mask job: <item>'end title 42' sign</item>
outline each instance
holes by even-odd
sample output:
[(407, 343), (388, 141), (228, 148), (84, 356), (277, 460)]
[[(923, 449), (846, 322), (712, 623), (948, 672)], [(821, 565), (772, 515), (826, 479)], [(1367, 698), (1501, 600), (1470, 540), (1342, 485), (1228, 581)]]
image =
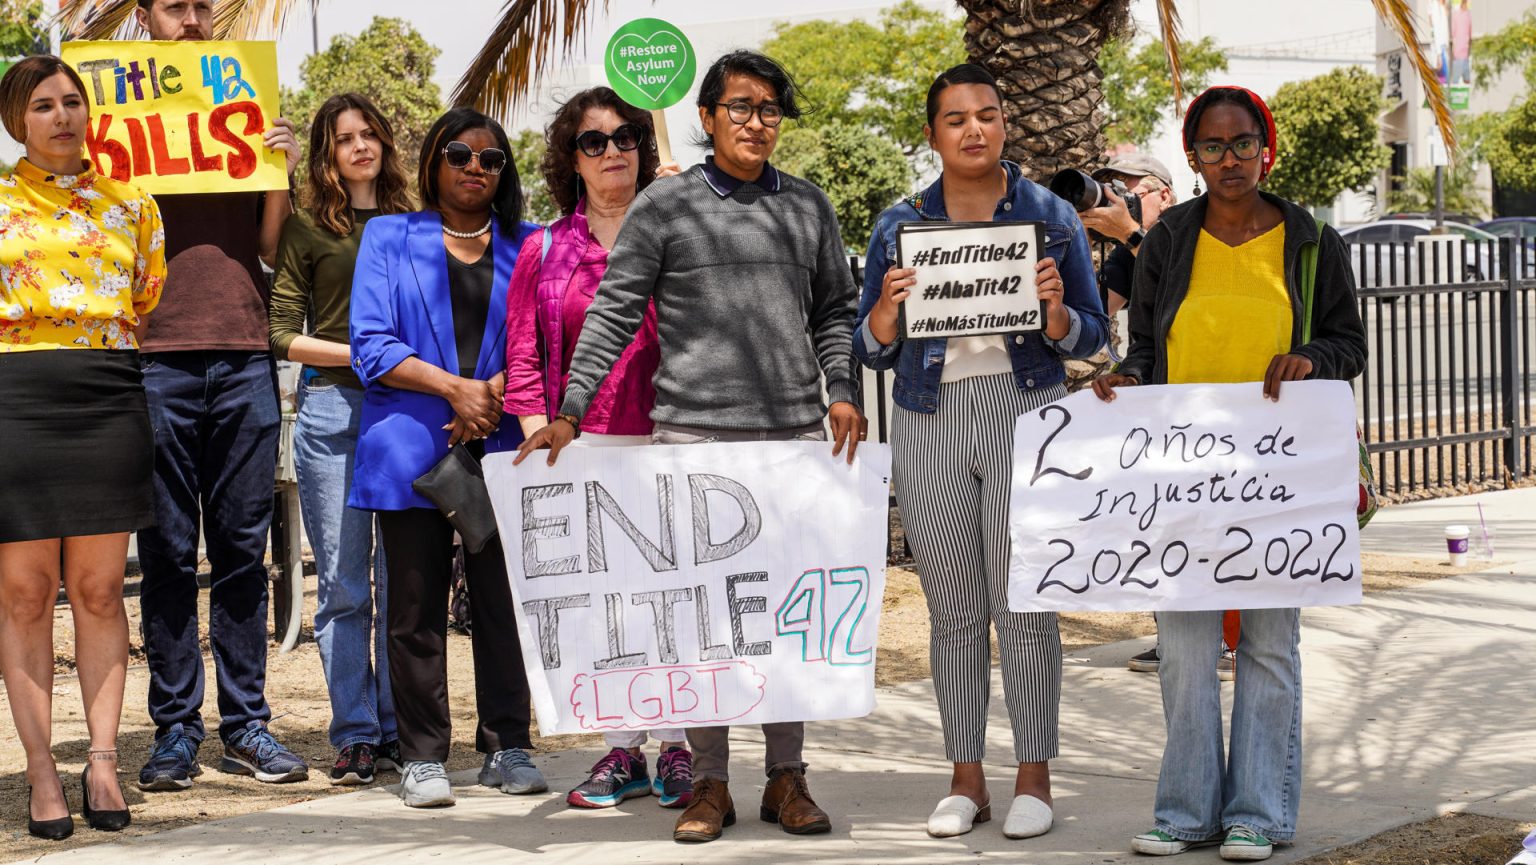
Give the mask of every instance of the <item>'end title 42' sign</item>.
[(101, 41), (65, 43), (61, 54), (82, 78), (91, 112), (86, 139), (87, 154), (99, 173), (135, 184), (153, 194), (253, 191), (288, 188), (284, 154), (265, 149), (261, 139), (278, 111), (275, 44), (271, 42), (189, 42)]

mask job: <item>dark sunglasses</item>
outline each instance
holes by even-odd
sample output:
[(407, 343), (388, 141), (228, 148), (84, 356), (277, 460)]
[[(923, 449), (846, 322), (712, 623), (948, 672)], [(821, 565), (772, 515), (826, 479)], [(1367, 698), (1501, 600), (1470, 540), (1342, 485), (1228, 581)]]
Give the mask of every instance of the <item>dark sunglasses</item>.
[(587, 156), (596, 158), (605, 154), (610, 140), (620, 152), (628, 152), (636, 150), (644, 138), (644, 131), (636, 125), (626, 123), (618, 127), (610, 134), (605, 134), (596, 130), (588, 130), (573, 138), (571, 144), (571, 149), (578, 150)]
[(442, 151), (447, 164), (456, 169), (466, 169), (474, 159), (478, 159), (481, 170), (490, 175), (498, 175), (507, 165), (507, 154), (499, 148), (487, 148), (477, 152), (472, 150), (468, 145), (462, 142), (455, 141), (447, 144)]

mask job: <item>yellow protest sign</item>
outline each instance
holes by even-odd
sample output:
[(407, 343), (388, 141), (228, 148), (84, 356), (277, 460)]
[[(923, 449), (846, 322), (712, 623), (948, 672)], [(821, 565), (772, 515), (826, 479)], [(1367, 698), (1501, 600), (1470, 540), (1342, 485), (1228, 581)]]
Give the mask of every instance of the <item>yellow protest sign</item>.
[(264, 148), (261, 138), (278, 112), (275, 42), (197, 42), (97, 41), (64, 43), (61, 56), (82, 78), (91, 112), (86, 139), (87, 153), (99, 173), (134, 183), (154, 195), (287, 189), (285, 154)]

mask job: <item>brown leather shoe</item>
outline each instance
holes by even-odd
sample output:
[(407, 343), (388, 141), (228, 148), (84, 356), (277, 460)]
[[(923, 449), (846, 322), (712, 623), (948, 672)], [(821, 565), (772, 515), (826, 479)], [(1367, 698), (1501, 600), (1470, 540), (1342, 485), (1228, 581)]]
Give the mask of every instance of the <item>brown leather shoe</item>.
[(736, 820), (734, 805), (725, 782), (710, 777), (695, 781), (690, 804), (679, 816), (674, 831), (674, 840), (680, 842), (706, 842), (716, 840), (721, 836), (723, 827), (733, 825)]
[(830, 820), (827, 814), (819, 808), (810, 796), (804, 770), (789, 769), (781, 772), (772, 778), (764, 792), (761, 809), (761, 819), (767, 822), (779, 824), (784, 831), (793, 834), (814, 834), (830, 832)]

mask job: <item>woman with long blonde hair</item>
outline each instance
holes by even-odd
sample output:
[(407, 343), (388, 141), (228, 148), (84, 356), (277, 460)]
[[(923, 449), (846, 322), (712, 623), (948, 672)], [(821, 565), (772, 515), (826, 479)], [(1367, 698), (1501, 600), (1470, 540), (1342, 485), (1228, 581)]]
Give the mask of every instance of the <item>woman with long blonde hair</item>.
[(284, 225), (270, 313), (270, 341), (276, 357), (302, 363), (294, 446), (303, 521), (314, 550), (319, 585), (315, 632), (332, 705), (330, 740), (339, 753), (329, 776), (332, 784), (366, 784), (373, 780), (375, 768), (399, 769), (399, 748), (385, 652), (385, 578), (371, 513), (346, 507), (364, 391), (351, 366), (348, 327), (353, 272), (364, 224), (374, 216), (414, 210), (390, 123), (367, 98), (353, 92), (330, 97), (319, 109), (311, 126), (306, 207), (292, 214)]

